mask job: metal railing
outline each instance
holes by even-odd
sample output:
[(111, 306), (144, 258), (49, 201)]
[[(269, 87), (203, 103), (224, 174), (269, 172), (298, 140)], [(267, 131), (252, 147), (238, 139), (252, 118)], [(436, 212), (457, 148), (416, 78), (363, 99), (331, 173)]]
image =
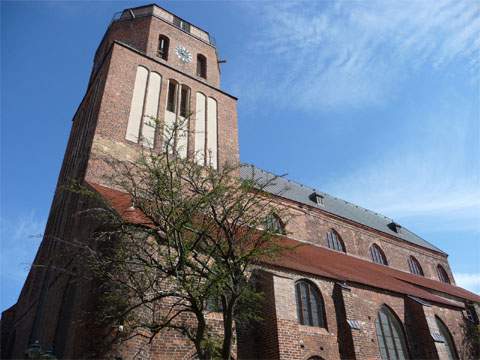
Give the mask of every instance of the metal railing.
[[(199, 38), (191, 33), (191, 27), (194, 27), (207, 34), (209, 40), (209, 44), (216, 47), (216, 41), (213, 35), (207, 32), (176, 16), (172, 14), (174, 17), (174, 21), (169, 23), (181, 30), (187, 33), (196, 38)], [(149, 16), (153, 16), (158, 18), (164, 21), (168, 21), (167, 20), (159, 17), (152, 13), (145, 14), (135, 14), (132, 9), (125, 9), (125, 10), (114, 13), (111, 20), (109, 25), (117, 21), (121, 21), (128, 20), (141, 17)], [(122, 20), (122, 16), (127, 12), (129, 12), (130, 17), (124, 17)], [(176, 18), (180, 21), (175, 21)], [(203, 41), (205, 40), (199, 39)]]

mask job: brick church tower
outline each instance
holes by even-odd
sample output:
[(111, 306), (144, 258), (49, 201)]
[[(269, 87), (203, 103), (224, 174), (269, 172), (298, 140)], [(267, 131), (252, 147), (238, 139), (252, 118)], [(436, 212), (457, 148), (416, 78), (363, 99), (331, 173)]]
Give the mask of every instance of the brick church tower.
[[(98, 284), (78, 276), (80, 259), (70, 250), (75, 241), (88, 241), (101, 222), (77, 215), (98, 205), (91, 200), (63, 189), (73, 180), (91, 186), (121, 217), (131, 205), (124, 195), (104, 182), (108, 170), (99, 158), (106, 153), (121, 160), (133, 160), (142, 149), (164, 152), (165, 124), (184, 119), (175, 143), (180, 154), (198, 164), (219, 168), (226, 164), (239, 164), (236, 98), (220, 89), (220, 63), (214, 42), (208, 33), (154, 4), (123, 10), (113, 19), (96, 52), (87, 91), (74, 116), (72, 128), (44, 236), (17, 303), (1, 314), (1, 358), (44, 358), (92, 358), (97, 338), (86, 320), (100, 290)], [(480, 357), (479, 345), (469, 344), (468, 331), (478, 325), (480, 296), (456, 286), (446, 253), (389, 218), (296, 182), (280, 177), (273, 188), (264, 189), (292, 214), (293, 220), (286, 224), (275, 218), (280, 238), (299, 249), (258, 266), (258, 286), (265, 295), (262, 311), (264, 321), (238, 334), (236, 359), (320, 360), (325, 359), (451, 359)], [(191, 359), (193, 347), (179, 334), (163, 336), (150, 346), (133, 341), (115, 355), (115, 359)], [(274, 175), (251, 165), (243, 165), (238, 173), (242, 177), (267, 178)], [(151, 117), (159, 118), (158, 124), (152, 124)]]
[[(95, 54), (87, 91), (73, 118), (73, 124), (43, 240), (16, 306), (5, 311), (2, 317), (2, 357), (22, 357), (26, 349), (36, 342), (43, 350), (54, 349), (56, 357), (65, 358), (80, 354), (87, 345), (74, 330), (67, 331), (68, 324), (75, 319), (76, 311), (87, 308), (90, 301), (78, 284), (72, 285), (68, 276), (58, 274), (56, 261), (64, 262), (69, 240), (88, 236), (90, 225), (83, 223), (74, 216), (85, 206), (77, 196), (64, 191), (63, 186), (73, 180), (88, 183), (101, 184), (106, 170), (102, 162), (96, 160), (96, 155), (106, 152), (121, 159), (133, 158), (143, 147), (163, 152), (164, 130), (161, 123), (168, 124), (192, 114), (183, 125), (187, 129), (176, 140), (179, 152), (199, 164), (207, 164), (215, 168), (225, 163), (239, 163), (236, 98), (220, 89), (220, 64), (215, 44), (209, 33), (153, 4), (122, 11), (114, 17)], [(159, 119), (159, 126), (152, 126), (151, 116)]]

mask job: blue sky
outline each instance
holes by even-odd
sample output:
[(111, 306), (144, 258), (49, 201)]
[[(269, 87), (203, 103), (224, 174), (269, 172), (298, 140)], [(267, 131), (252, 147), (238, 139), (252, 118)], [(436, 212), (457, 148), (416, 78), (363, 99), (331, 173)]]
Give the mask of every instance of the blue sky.
[[(459, 284), (480, 294), (480, 3), (476, 1), (437, 1), (408, 2), (191, 2), (158, 2), (162, 6), (208, 31), (215, 36), (221, 57), (229, 61), (222, 66), (222, 88), (239, 98), (239, 120), (241, 159), (337, 196), (391, 217), (450, 254), (450, 262)], [(41, 239), (71, 125), (71, 119), (85, 91), (95, 49), (115, 12), (146, 2), (51, 2), (1, 1), (1, 274), (1, 311), (15, 302)]]

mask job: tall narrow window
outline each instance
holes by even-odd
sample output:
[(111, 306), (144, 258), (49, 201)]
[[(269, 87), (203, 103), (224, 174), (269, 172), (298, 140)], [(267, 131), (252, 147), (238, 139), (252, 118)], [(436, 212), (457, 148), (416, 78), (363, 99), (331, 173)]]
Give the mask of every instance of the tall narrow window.
[(332, 229), (333, 230), (328, 231), (326, 235), (327, 245), (330, 249), (336, 250), (338, 251), (345, 252), (345, 248), (344, 244), (342, 240), (336, 231)]
[(190, 88), (185, 85), (181, 85), (174, 80), (170, 79), (168, 88), (167, 103), (164, 122), (164, 139), (163, 143), (166, 151), (176, 151), (181, 158), (186, 158), (187, 155), (189, 122), (188, 118), (190, 109)]
[(207, 103), (207, 154), (206, 152), (207, 157), (206, 161), (207, 165), (217, 169), (218, 166), (218, 133), (217, 129), (218, 119), (217, 120), (218, 113), (218, 109), (216, 100), (208, 96)]
[(140, 135), (140, 130), (142, 119), (143, 108), (145, 97), (148, 78), (149, 70), (142, 66), (138, 66), (137, 69), (134, 86), (132, 97), (129, 117), (127, 126), (126, 139), (137, 143)]
[(410, 256), (408, 260), (408, 263), (410, 271), (413, 274), (424, 276), (424, 273), (422, 268), (420, 264), (416, 258), (412, 256)]
[(200, 54), (198, 54), (197, 57), (197, 76), (201, 77), (205, 79), (207, 78), (207, 62), (206, 57)]
[(147, 147), (154, 148), (154, 142), (156, 126), (156, 120), (158, 117), (158, 110), (160, 93), (161, 85), (161, 75), (155, 72), (150, 72), (146, 97), (145, 100), (144, 109), (143, 124), (141, 128), (141, 134), (142, 144)]
[(158, 110), (162, 79), (161, 75), (155, 72), (151, 72), (142, 66), (138, 66), (135, 81), (132, 97), (130, 112), (127, 127), (126, 139), (137, 143), (141, 139), (142, 144), (153, 149), (156, 127), (156, 120), (158, 116)]
[(370, 250), (369, 250), (372, 261), (376, 263), (384, 265), (388, 265), (386, 258), (382, 250), (378, 245), (374, 244), (370, 247)]
[(169, 84), (167, 102), (167, 111), (169, 111), (175, 113), (176, 111), (176, 106), (177, 100), (176, 102), (177, 96), (177, 91), (178, 83), (170, 79)]
[(322, 327), (326, 327), (324, 308), (323, 300), (319, 290), (315, 285), (308, 281), (304, 280), (296, 281), (295, 288), (298, 320), (300, 324), (304, 325)]
[(163, 35), (160, 35), (159, 37), (159, 41), (157, 55), (158, 56), (164, 60), (168, 60), (169, 42), (169, 38)]
[(456, 350), (453, 339), (446, 325), (437, 317), (435, 317), (438, 329), (444, 341), (444, 345), (447, 351), (446, 351), (448, 355), (449, 360), (454, 360), (458, 359), (457, 353)]
[(384, 305), (379, 312), (375, 323), (377, 339), (381, 357), (384, 360), (399, 359), (399, 360), (408, 358), (406, 345), (405, 336), (400, 322), (389, 308)]
[(180, 97), (180, 108), (179, 115), (183, 117), (187, 117), (189, 114), (189, 95), (190, 91), (188, 87), (184, 85), (181, 86)]
[(438, 265), (437, 268), (437, 272), (439, 280), (445, 283), (446, 283), (450, 284), (450, 280), (448, 275), (446, 271), (443, 267), (444, 266)]
[(176, 131), (176, 149), (178, 153), (181, 158), (186, 158), (188, 151), (188, 139), (189, 121), (188, 117), (189, 115), (190, 89), (185, 85), (181, 85), (179, 92), (180, 99), (179, 102), (179, 108), (178, 115), (180, 122), (178, 123), (178, 127)]
[(196, 95), (195, 135), (195, 158), (197, 163), (201, 165), (205, 165), (206, 133), (206, 96), (198, 91)]

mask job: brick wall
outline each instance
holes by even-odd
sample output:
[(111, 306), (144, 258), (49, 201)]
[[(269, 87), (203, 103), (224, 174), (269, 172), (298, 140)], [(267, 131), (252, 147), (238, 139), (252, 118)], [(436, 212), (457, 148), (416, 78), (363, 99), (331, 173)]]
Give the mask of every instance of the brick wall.
[[(109, 60), (109, 70), (94, 139), (94, 149), (102, 149), (121, 158), (134, 157), (141, 149), (141, 145), (127, 140), (125, 138), (135, 76), (138, 64), (144, 66), (150, 70), (158, 72), (162, 77), (159, 111), (159, 118), (161, 123), (165, 112), (168, 79), (172, 78), (191, 88), (191, 98), (190, 104), (192, 113), (195, 114), (196, 110), (195, 94), (198, 90), (208, 97), (216, 98), (218, 105), (218, 130), (218, 154), (219, 164), (231, 163), (236, 165), (239, 161), (238, 138), (236, 107), (236, 99), (216, 89), (174, 70), (155, 60), (142, 55), (118, 44), (114, 43)], [(91, 156), (86, 179), (96, 182), (102, 182), (106, 169), (101, 162), (97, 162)], [(188, 150), (189, 156), (193, 157), (195, 124), (193, 119), (189, 122), (190, 132)], [(162, 152), (162, 138), (163, 130), (160, 126), (156, 130), (154, 150)]]
[[(354, 284), (342, 287), (330, 280), (278, 269), (270, 269), (262, 275), (262, 287), (267, 299), (263, 309), (264, 321), (247, 335), (256, 338), (256, 353), (249, 352), (239, 353), (245, 358), (292, 359), (306, 359), (312, 356), (319, 356), (325, 359), (380, 359), (375, 323), (380, 309), (385, 304), (401, 322), (410, 358), (443, 359), (445, 355), (444, 345), (435, 343), (431, 336), (432, 326), (429, 319), (439, 316), (449, 329), (455, 340), (457, 349), (461, 349), (461, 342), (463, 338), (462, 326), (465, 322), (460, 308), (435, 305), (426, 306), (406, 296)], [(295, 291), (295, 282), (301, 279), (306, 279), (316, 285), (321, 292), (325, 306), (326, 328), (322, 328), (300, 325), (297, 318)], [(350, 329), (346, 319), (359, 321), (360, 330)]]
[(306, 207), (288, 200), (284, 199), (280, 201), (288, 208), (292, 219), (285, 225), (289, 237), (327, 247), (326, 233), (333, 229), (339, 234), (345, 245), (347, 254), (370, 260), (369, 248), (374, 243), (380, 246), (385, 253), (389, 266), (409, 273), (408, 258), (412, 255), (419, 261), (427, 278), (438, 280), (437, 269), (438, 264), (442, 265), (446, 270), (453, 284), (454, 280), (446, 255), (415, 245), (373, 229), (363, 226), (316, 209)]
[[(263, 330), (259, 337), (267, 336), (273, 340), (268, 350), (271, 355), (264, 358), (287, 359), (303, 359), (315, 355), (327, 359), (339, 359), (340, 357), (337, 341), (337, 322), (335, 309), (336, 305), (333, 296), (334, 283), (330, 281), (322, 281), (316, 278), (307, 278), (318, 287), (322, 295), (325, 309), (326, 321), (326, 328), (317, 328), (298, 324), (296, 305), (295, 290), (295, 282), (306, 277), (296, 273), (287, 273), (277, 270), (272, 270), (271, 275), (270, 288), (266, 296), (268, 313), (274, 310), (274, 317), (270, 314), (269, 319), (262, 329)], [(267, 347), (262, 343), (262, 349)], [(278, 350), (278, 355), (274, 353)]]

